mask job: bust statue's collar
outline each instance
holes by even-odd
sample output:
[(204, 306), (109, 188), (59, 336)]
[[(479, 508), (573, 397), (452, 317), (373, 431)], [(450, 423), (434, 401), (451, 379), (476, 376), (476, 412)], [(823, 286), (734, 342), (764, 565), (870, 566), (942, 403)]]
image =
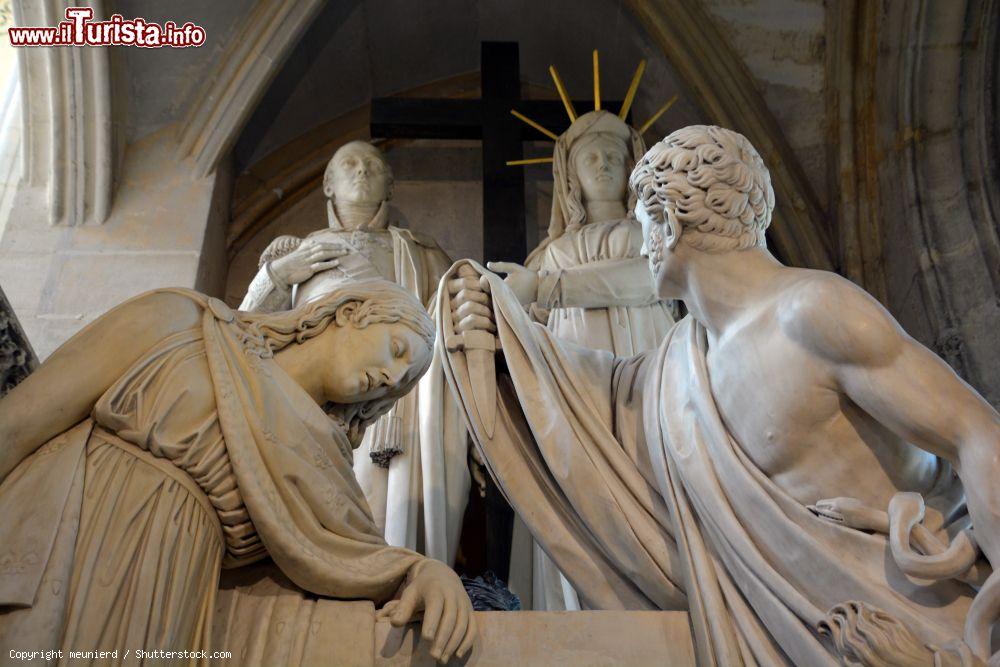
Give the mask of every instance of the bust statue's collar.
[[(374, 231), (385, 230), (389, 224), (389, 208), (388, 200), (381, 203), (376, 213), (369, 222), (356, 228), (363, 231)], [(354, 231), (348, 229), (340, 220), (337, 215), (332, 200), (327, 199), (328, 224), (329, 228), (337, 231)]]

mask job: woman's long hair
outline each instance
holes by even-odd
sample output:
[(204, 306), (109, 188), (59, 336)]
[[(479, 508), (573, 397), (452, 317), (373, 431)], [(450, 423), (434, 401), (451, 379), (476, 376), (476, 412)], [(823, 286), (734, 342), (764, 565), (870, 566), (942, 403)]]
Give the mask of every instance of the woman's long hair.
[[(429, 352), (433, 353), (435, 333), (434, 325), (427, 311), (412, 294), (397, 284), (384, 280), (366, 280), (345, 285), (294, 309), (271, 314), (240, 312), (238, 316), (244, 336), (244, 344), (248, 351), (266, 358), (294, 343), (298, 344), (321, 334), (330, 326), (353, 326), (360, 329), (379, 323), (402, 323), (418, 334), (425, 343)], [(386, 395), (378, 399), (346, 404), (328, 403), (325, 407), (328, 414), (342, 423), (353, 446), (357, 448), (367, 426), (390, 409), (395, 402), (410, 391), (429, 366), (432, 354), (428, 354), (422, 369), (409, 380), (392, 388)]]

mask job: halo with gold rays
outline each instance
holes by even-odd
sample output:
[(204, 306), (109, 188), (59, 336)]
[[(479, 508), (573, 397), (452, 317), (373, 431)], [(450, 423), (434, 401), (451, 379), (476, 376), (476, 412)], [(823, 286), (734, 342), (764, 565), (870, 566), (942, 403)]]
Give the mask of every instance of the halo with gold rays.
[[(618, 113), (619, 118), (624, 121), (630, 110), (646, 66), (646, 60), (642, 59), (639, 63), (634, 73), (621, 108)], [(578, 119), (574, 106), (554, 65), (550, 65), (549, 71), (571, 124)], [(599, 54), (596, 48), (593, 52), (593, 69), (594, 111), (601, 110), (601, 98)], [(678, 99), (678, 95), (674, 95), (637, 129), (640, 135), (645, 133)], [(558, 135), (515, 109), (511, 109), (511, 114), (526, 124), (555, 141), (559, 140)], [(519, 166), (549, 163), (553, 162), (553, 157), (542, 157), (507, 161), (506, 166)]]

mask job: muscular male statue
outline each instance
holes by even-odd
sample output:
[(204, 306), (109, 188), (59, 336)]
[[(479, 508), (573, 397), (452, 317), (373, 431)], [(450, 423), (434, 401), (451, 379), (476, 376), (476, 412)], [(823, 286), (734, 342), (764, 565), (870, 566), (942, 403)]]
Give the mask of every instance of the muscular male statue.
[[(775, 202), (768, 171), (747, 138), (721, 127), (693, 126), (676, 131), (648, 151), (630, 176), (651, 273), (661, 298), (683, 300), (689, 312), (657, 349), (629, 359), (575, 348), (528, 321), (509, 288), (490, 272), (449, 280), (453, 317), (438, 316), (439, 334), (450, 340), (447, 373), (466, 400), (465, 410), (492, 472), (538, 540), (591, 608), (688, 608), (701, 664), (892, 665), (978, 664), (991, 658), (991, 630), (1000, 610), (1000, 576), (991, 570), (1000, 560), (1000, 415), (944, 362), (907, 335), (885, 309), (859, 287), (832, 273), (783, 266), (766, 250), (765, 235)], [(479, 383), (469, 349), (460, 342), (475, 330), (497, 331), (509, 376), (491, 391)], [(484, 392), (496, 397), (495, 429), (489, 429), (482, 409)]]
[[(400, 227), (400, 214), (391, 205), (393, 174), (379, 149), (367, 142), (352, 141), (338, 149), (327, 165), (322, 186), (327, 199), (328, 227), (306, 237), (280, 236), (261, 255), (260, 268), (241, 305), (242, 310), (272, 312), (309, 302), (348, 282), (380, 277), (401, 284), (425, 306), (432, 302), (439, 280), (451, 262), (432, 238)], [(387, 543), (412, 549), (450, 564), (454, 561), (470, 483), (467, 461), (467, 439), (458, 409), (444, 385), (438, 362), (433, 365), (415, 391), (402, 398), (392, 410), (367, 430), (354, 458), (354, 471)]]

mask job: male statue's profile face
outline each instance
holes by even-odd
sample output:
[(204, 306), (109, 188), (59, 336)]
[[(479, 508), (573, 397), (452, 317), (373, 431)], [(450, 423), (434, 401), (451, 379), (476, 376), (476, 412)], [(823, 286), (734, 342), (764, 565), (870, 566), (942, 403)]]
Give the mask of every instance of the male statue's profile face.
[(358, 204), (378, 204), (388, 199), (390, 177), (388, 168), (379, 151), (372, 146), (361, 142), (346, 145), (333, 157), (333, 191), (324, 193), (338, 202)]
[(680, 244), (673, 237), (671, 226), (664, 222), (656, 221), (640, 199), (636, 203), (634, 211), (636, 219), (641, 225), (643, 242), (639, 253), (648, 260), (648, 266), (658, 295), (663, 299), (677, 298), (678, 288), (672, 276), (678, 273), (682, 261)]

